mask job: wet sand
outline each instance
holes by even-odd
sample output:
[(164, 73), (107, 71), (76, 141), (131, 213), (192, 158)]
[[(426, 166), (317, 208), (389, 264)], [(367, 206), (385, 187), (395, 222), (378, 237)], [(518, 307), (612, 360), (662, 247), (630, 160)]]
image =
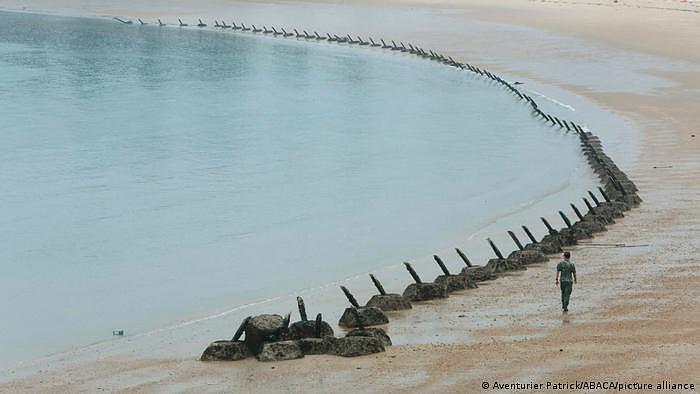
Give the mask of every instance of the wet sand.
[[(700, 72), (700, 15), (694, 12), (563, 2), (502, 1), (496, 6), (479, 0), (460, 2), (416, 2), (407, 8), (394, 0), (381, 6), (399, 10), (404, 15), (414, 8), (420, 9), (419, 18), (427, 18), (418, 28), (393, 21), (397, 36), (420, 40), (459, 59), (488, 65), (491, 69), (551, 86), (552, 92), (567, 91), (583, 97), (627, 119), (641, 130), (638, 156), (622, 167), (639, 187), (644, 203), (591, 242), (598, 244), (622, 243), (639, 246), (619, 248), (581, 245), (571, 250), (581, 278), (574, 290), (571, 313), (562, 316), (557, 300), (558, 290), (554, 284), (554, 260), (482, 285), (479, 289), (453, 295), (446, 301), (422, 304), (409, 313), (394, 314), (391, 325), (393, 334), (421, 336), (428, 345), (400, 345), (389, 348), (386, 354), (350, 359), (314, 355), (292, 362), (264, 364), (251, 360), (235, 363), (203, 363), (196, 360), (198, 354), (183, 358), (161, 357), (152, 354), (106, 355), (90, 362), (72, 363), (0, 385), (0, 391), (174, 391), (197, 392), (245, 391), (441, 391), (476, 392), (484, 382), (539, 383), (590, 380), (656, 383), (667, 381), (700, 384), (700, 258)], [(612, 84), (621, 75), (610, 74), (610, 88), (594, 88), (564, 74), (550, 72), (580, 58), (580, 53), (561, 49), (545, 56), (537, 52), (537, 41), (528, 54), (508, 43), (512, 34), (470, 39), (452, 33), (474, 20), (535, 27), (548, 34), (566, 34), (620, 53), (651, 54), (663, 61), (645, 67), (644, 73), (668, 82), (650, 89)], [(649, 7), (693, 8), (693, 3), (660, 0), (621, 3)], [(441, 28), (440, 34), (426, 35), (432, 19), (440, 20), (447, 11), (455, 26)], [(100, 14), (108, 11), (65, 0), (67, 7), (61, 11)], [(165, 9), (163, 2), (153, 1), (140, 15)], [(618, 70), (639, 74), (635, 64), (623, 63)], [(310, 16), (309, 25), (324, 26), (319, 16)], [(484, 48), (486, 40), (505, 43), (497, 48)], [(609, 150), (623, 156), (624, 148), (606, 145)], [(212, 7), (229, 7), (228, 3), (211, 0)], [(368, 22), (367, 29), (381, 32), (382, 27)], [(327, 10), (328, 3), (303, 5)], [(541, 61), (539, 69), (524, 66), (535, 60)], [(12, 8), (14, 1), (0, 1), (0, 7)], [(594, 65), (604, 64), (605, 59), (586, 59)], [(187, 11), (187, 1), (179, 0), (176, 5)], [(666, 67), (680, 60), (684, 67)], [(347, 26), (341, 26), (331, 31), (344, 31)], [(57, 5), (45, 2), (47, 9)]]

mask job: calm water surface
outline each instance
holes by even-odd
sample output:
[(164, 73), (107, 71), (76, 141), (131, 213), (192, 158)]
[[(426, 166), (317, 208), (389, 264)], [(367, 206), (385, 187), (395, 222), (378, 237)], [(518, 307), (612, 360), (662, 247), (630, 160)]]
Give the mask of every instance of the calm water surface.
[(373, 50), (217, 32), (119, 25), (110, 21), (0, 13), (0, 287), (0, 361), (11, 363), (109, 338), (115, 327), (139, 333), (184, 320), (204, 316), (258, 299), (320, 285), (454, 246), (492, 222), (544, 199), (559, 196), (562, 204), (592, 185), (592, 178), (579, 153), (577, 139), (541, 125), (511, 95), (465, 73), (408, 56)]

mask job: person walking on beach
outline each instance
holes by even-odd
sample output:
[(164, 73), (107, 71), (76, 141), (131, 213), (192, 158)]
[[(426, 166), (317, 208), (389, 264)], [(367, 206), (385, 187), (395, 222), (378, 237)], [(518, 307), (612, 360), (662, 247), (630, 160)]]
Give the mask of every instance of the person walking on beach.
[(574, 264), (570, 260), (570, 252), (567, 251), (563, 253), (564, 260), (560, 261), (557, 266), (556, 280), (556, 284), (560, 286), (561, 291), (562, 307), (564, 313), (568, 312), (568, 306), (573, 286), (573, 284), (577, 282), (576, 269)]

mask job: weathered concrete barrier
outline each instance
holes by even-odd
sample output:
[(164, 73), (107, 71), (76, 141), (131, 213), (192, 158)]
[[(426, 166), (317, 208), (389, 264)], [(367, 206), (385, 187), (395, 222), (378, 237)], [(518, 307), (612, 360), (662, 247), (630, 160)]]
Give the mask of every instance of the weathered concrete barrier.
[(518, 248), (518, 250), (514, 251), (508, 256), (507, 260), (516, 261), (518, 266), (523, 266), (534, 263), (544, 262), (548, 260), (548, 258), (537, 243), (529, 244), (527, 248), (524, 247), (513, 231), (507, 230), (508, 233)]
[(372, 296), (365, 306), (368, 307), (375, 307), (380, 309), (383, 311), (393, 311), (411, 309), (412, 307), (410, 300), (402, 295), (396, 294), (387, 294), (382, 285), (376, 277), (372, 274), (369, 275), (371, 279), (379, 292), (379, 294)]
[(570, 236), (577, 240), (588, 239), (593, 237), (592, 233), (584, 226), (573, 226), (571, 222), (568, 218), (563, 211), (559, 211), (559, 215), (565, 223), (567, 227), (560, 230), (560, 234), (566, 236)]
[(512, 270), (527, 269), (520, 262), (519, 260), (510, 260), (505, 258), (493, 241), (489, 238), (487, 238), (487, 241), (491, 247), (497, 258), (495, 259), (491, 259), (487, 262), (487, 266), (492, 265), (494, 273), (500, 273), (505, 271)]
[(557, 244), (560, 248), (563, 246), (569, 246), (576, 245), (577, 241), (571, 232), (561, 232), (554, 229), (544, 217), (540, 218), (548, 230), (549, 234), (542, 239), (541, 243), (546, 243)]
[(331, 354), (343, 357), (354, 357), (384, 352), (385, 348), (380, 339), (374, 337), (358, 336), (351, 336), (349, 337), (329, 339), (332, 353)]
[(272, 361), (282, 361), (303, 358), (304, 354), (298, 341), (290, 340), (285, 341), (263, 343), (263, 345), (260, 352), (256, 356), (259, 361), (267, 362)]
[(257, 355), (262, 349), (263, 344), (267, 342), (274, 342), (289, 339), (287, 330), (288, 320), (279, 315), (273, 314), (264, 314), (251, 317), (246, 323), (245, 328), (245, 343), (253, 354)]
[(545, 255), (558, 253), (561, 252), (561, 245), (558, 243), (555, 244), (551, 242), (539, 242), (533, 235), (527, 226), (523, 225), (522, 228), (530, 240), (531, 242), (525, 246), (524, 250), (537, 250), (541, 251)]
[(442, 271), (444, 275), (439, 275), (434, 281), (434, 283), (441, 284), (445, 286), (448, 293), (456, 291), (464, 290), (469, 288), (469, 282), (467, 276), (463, 275), (455, 275), (451, 274), (440, 257), (436, 255), (432, 256)]
[(391, 339), (382, 328), (357, 328), (350, 331), (346, 334), (346, 337), (369, 337), (378, 339), (385, 347), (392, 345)]
[(544, 262), (548, 260), (548, 258), (541, 248), (537, 241), (532, 238), (535, 242), (524, 247), (513, 231), (507, 230), (508, 233), (518, 248), (518, 249), (510, 254), (507, 259), (510, 260), (517, 260), (520, 265), (526, 265), (534, 263)]
[(345, 286), (340, 286), (343, 292), (352, 306), (350, 308), (346, 308), (338, 323), (342, 327), (349, 328), (386, 324), (389, 322), (388, 318), (381, 309), (374, 307), (364, 307), (360, 306), (354, 297)]
[(615, 222), (613, 215), (608, 215), (600, 213), (596, 213), (595, 209), (587, 198), (583, 197), (582, 199), (587, 207), (588, 211), (584, 216), (587, 220), (591, 220), (596, 221), (604, 225), (614, 224)]
[(289, 336), (293, 339), (298, 339), (315, 337), (317, 338), (329, 336), (333, 336), (334, 334), (332, 327), (327, 322), (323, 321), (320, 314), (318, 315), (316, 320), (308, 320), (304, 302), (301, 297), (297, 297), (297, 301), (300, 317), (301, 320), (293, 323), (289, 326)]
[(473, 283), (474, 288), (478, 287), (477, 282), (489, 280), (493, 280), (497, 278), (493, 271), (492, 267), (480, 266), (474, 266), (467, 257), (459, 248), (455, 248), (457, 253), (467, 266), (461, 270), (460, 274), (466, 277), (469, 282)]
[(204, 351), (200, 358), (201, 361), (237, 361), (252, 356), (252, 354), (244, 342), (236, 340), (223, 340), (221, 341), (216, 341), (210, 344)]
[(585, 216), (580, 212), (578, 208), (574, 203), (570, 203), (571, 208), (572, 208), (579, 220), (574, 226), (584, 227), (588, 231), (592, 234), (607, 231), (607, 229), (603, 223), (602, 223), (593, 216)]
[(441, 298), (447, 298), (447, 289), (444, 284), (434, 283), (423, 283), (420, 278), (409, 263), (405, 262), (404, 265), (414, 279), (415, 283), (410, 284), (403, 292), (403, 296), (412, 301), (423, 301)]

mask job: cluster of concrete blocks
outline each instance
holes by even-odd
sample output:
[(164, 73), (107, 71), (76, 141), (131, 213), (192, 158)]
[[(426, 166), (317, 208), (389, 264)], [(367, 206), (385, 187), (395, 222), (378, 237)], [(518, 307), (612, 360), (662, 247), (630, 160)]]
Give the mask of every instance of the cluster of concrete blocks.
[(367, 328), (360, 324), (343, 337), (335, 337), (332, 327), (318, 314), (315, 320), (308, 320), (303, 299), (297, 297), (298, 306), (301, 320), (290, 324), (290, 315), (263, 314), (246, 318), (241, 324), (231, 340), (222, 340), (211, 343), (204, 351), (200, 358), (203, 361), (235, 361), (254, 356), (260, 361), (281, 361), (301, 358), (307, 355), (325, 354), (346, 357), (353, 357), (382, 352), (393, 343), (382, 328)]

